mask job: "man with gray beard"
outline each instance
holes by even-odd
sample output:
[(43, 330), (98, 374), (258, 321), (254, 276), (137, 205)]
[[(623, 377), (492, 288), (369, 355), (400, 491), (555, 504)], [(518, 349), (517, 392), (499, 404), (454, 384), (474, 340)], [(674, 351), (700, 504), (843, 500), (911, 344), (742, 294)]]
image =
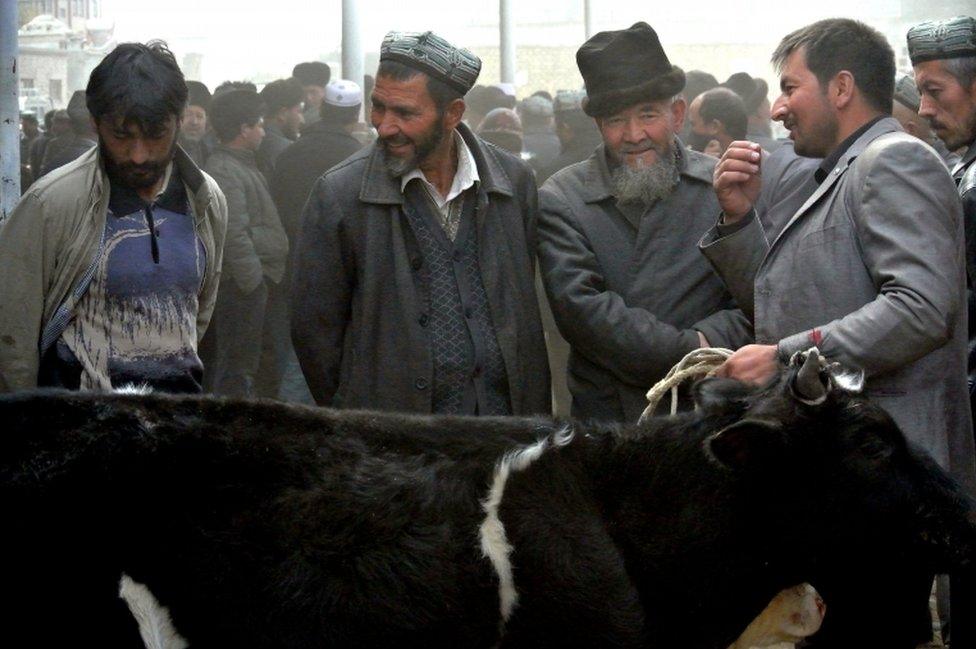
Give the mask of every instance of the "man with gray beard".
[(587, 87), (583, 110), (596, 121), (604, 142), (589, 158), (552, 175), (540, 191), (539, 243), (538, 252), (543, 281), (558, 328), (571, 346), (567, 380), (573, 397), (572, 413), (575, 417), (613, 421), (636, 421), (646, 405), (645, 392), (690, 351), (703, 346), (737, 347), (751, 340), (751, 327), (721, 282), (697, 250), (697, 229), (714, 221), (720, 207), (710, 187), (716, 159), (685, 149), (676, 135), (684, 122), (686, 103), (679, 95), (686, 81), (682, 69), (671, 65), (653, 28), (639, 22), (628, 29), (597, 33), (577, 51), (577, 62)]
[(481, 140), (462, 121), (465, 109), (464, 94), (474, 85), (482, 64), (477, 57), (430, 32), (419, 34), (391, 32), (383, 41), (372, 97), (371, 119), (379, 140), (325, 173), (314, 186), (305, 207), (292, 285), (292, 336), (297, 356), (316, 403), (336, 407), (470, 415), (524, 415), (550, 412), (549, 371), (534, 285), (537, 194), (533, 173), (522, 160)]

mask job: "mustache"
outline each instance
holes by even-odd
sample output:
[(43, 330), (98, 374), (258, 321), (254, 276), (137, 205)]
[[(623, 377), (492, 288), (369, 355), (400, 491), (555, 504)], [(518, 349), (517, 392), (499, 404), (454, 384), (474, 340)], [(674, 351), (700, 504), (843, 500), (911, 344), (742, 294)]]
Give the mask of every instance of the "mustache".
[(653, 149), (659, 153), (662, 152), (655, 145), (653, 141), (648, 139), (634, 144), (622, 144), (619, 151), (623, 154), (637, 154), (646, 152)]
[(163, 169), (164, 169), (168, 161), (164, 162), (131, 163), (123, 163), (115, 165), (115, 169), (121, 172), (130, 173), (149, 173)]
[(412, 140), (402, 134), (398, 134), (398, 135), (381, 138), (381, 142), (385, 147), (400, 146), (412, 143)]

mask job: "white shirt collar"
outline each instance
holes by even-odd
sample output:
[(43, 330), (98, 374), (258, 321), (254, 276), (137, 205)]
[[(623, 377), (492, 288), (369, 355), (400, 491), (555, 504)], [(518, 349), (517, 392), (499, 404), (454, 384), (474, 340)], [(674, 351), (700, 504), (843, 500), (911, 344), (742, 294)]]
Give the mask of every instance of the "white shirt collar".
[(428, 186), (431, 197), (437, 204), (438, 208), (442, 208), (480, 180), (473, 154), (457, 130), (453, 130), (453, 136), (456, 146), (458, 161), (457, 169), (450, 189), (446, 197), (443, 197), (427, 179), (418, 167), (401, 177), (401, 191), (404, 191), (408, 182), (416, 178), (418, 178)]

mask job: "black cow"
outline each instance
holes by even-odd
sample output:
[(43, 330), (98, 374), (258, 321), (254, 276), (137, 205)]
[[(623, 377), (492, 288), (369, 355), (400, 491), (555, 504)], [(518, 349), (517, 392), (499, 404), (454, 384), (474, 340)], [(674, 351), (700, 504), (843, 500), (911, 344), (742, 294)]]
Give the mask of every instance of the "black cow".
[(699, 412), (652, 420), (642, 427), (559, 426), (542, 420), (427, 417), (322, 410), (271, 403), (202, 398), (37, 392), (0, 398), (0, 503), (3, 519), (0, 585), (5, 592), (2, 631), (5, 646), (142, 646), (134, 618), (118, 595), (121, 576), (128, 592), (142, 583), (169, 612), (176, 631), (194, 647), (639, 647), (709, 649), (727, 647), (779, 590), (807, 580), (816, 586), (839, 621), (858, 577), (837, 568), (873, 565), (947, 572), (970, 571), (976, 540), (974, 507), (935, 464), (909, 447), (889, 417), (865, 400), (840, 389), (827, 372), (810, 363), (791, 368), (762, 390), (723, 380), (704, 380), (695, 389)]

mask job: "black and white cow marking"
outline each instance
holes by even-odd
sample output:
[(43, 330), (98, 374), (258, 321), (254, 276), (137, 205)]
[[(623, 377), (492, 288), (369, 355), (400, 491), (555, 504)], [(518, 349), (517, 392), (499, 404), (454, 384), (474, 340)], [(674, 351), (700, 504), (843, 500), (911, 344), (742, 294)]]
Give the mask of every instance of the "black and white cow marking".
[[(266, 648), (277, 647), (632, 647), (726, 649), (781, 590), (808, 581), (820, 591), (829, 608), (821, 634), (860, 632), (863, 575), (924, 571), (971, 571), (976, 534), (972, 504), (932, 462), (909, 446), (888, 416), (867, 401), (834, 386), (819, 403), (803, 403), (794, 390), (800, 371), (794, 367), (760, 390), (721, 380), (702, 381), (695, 390), (700, 412), (652, 420), (642, 427), (558, 426), (542, 420), (427, 417), (322, 410), (271, 403), (168, 396), (35, 393), (0, 397), (0, 507), (5, 521), (0, 571), (7, 602), (5, 632), (12, 646), (148, 647), (147, 636), (163, 646)], [(893, 646), (904, 611), (888, 602), (881, 609), (880, 639), (861, 646)], [(74, 604), (52, 625), (46, 603), (51, 582), (60, 584), (60, 598)], [(121, 575), (124, 593), (145, 585), (159, 609), (119, 598)], [(145, 621), (141, 632), (129, 606)]]

